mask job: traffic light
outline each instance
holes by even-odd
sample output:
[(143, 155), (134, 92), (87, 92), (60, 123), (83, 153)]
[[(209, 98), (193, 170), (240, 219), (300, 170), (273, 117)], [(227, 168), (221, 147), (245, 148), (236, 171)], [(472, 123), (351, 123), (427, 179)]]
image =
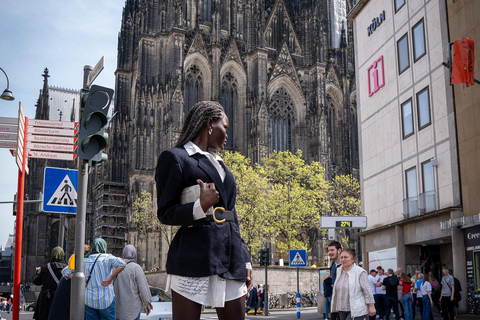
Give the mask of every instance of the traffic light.
[(103, 150), (107, 144), (108, 135), (104, 132), (104, 128), (107, 124), (108, 120), (107, 116), (113, 96), (114, 90), (109, 88), (93, 85), (90, 90), (81, 90), (81, 107), (82, 109), (79, 132), (78, 147), (78, 157), (85, 160), (91, 160), (95, 162), (100, 162), (106, 159)]
[(264, 248), (266, 249), (260, 249), (260, 266), (269, 266), (270, 264), (270, 255), (269, 248)]

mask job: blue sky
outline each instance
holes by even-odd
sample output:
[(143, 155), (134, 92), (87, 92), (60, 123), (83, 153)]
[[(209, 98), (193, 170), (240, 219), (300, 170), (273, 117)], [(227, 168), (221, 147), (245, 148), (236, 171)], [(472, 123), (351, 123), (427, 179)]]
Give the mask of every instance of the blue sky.
[[(122, 12), (125, 0), (71, 0), (67, 1), (41, 0), (2, 0), (2, 8), (0, 12), (0, 67), (4, 69), (9, 76), (10, 88), (16, 98), (13, 102), (0, 100), (0, 117), (17, 117), (19, 101), (27, 118), (35, 118), (35, 105), (43, 85), (43, 71), (46, 66), (49, 70), (49, 85), (73, 89), (80, 89), (82, 85), (84, 64), (93, 66), (105, 55), (105, 68), (94, 82), (99, 85), (114, 88), (114, 74), (116, 67), (118, 36), (121, 24)], [(7, 149), (0, 149), (0, 166), (1, 170), (0, 201), (11, 201), (17, 189), (18, 171), (14, 159)], [(12, 217), (12, 204), (0, 204), (0, 245), (5, 246), (9, 234), (13, 233), (15, 217)], [(6, 86), (6, 78), (0, 71), (0, 89), (2, 93)]]

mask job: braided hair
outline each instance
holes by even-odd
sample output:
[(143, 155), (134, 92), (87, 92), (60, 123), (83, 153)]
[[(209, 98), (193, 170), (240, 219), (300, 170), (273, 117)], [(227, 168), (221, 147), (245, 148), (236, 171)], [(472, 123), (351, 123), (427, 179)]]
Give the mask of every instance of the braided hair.
[(218, 121), (223, 117), (225, 113), (223, 108), (220, 103), (213, 101), (202, 101), (197, 103), (192, 107), (187, 115), (182, 131), (178, 140), (175, 147), (182, 146), (189, 141), (195, 138), (196, 136), (207, 124), (208, 119), (212, 119), (214, 121)]

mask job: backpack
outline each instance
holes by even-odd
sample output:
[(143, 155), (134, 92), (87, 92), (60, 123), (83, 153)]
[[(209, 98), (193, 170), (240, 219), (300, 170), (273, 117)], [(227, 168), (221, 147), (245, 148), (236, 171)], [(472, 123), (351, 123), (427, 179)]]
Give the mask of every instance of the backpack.
[(454, 300), (457, 301), (461, 301), (461, 296), (460, 292), (462, 291), (461, 283), (460, 282), (457, 278), (454, 278), (454, 286), (455, 290), (454, 295)]

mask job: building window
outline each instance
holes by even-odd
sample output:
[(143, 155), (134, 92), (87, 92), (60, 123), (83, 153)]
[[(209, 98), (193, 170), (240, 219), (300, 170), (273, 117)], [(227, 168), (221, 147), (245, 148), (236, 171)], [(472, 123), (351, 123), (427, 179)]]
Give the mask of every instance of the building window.
[(227, 130), (227, 144), (225, 148), (227, 150), (233, 150), (234, 144), (234, 127), (235, 123), (234, 118), (234, 107), (238, 99), (237, 90), (238, 84), (237, 86), (236, 80), (230, 72), (227, 72), (222, 80), (221, 100), (220, 102), (224, 109), (227, 116), (229, 120), (229, 126)]
[(398, 12), (405, 4), (405, 0), (394, 0), (395, 4), (395, 12)]
[(189, 111), (193, 106), (193, 105), (200, 101), (203, 101), (203, 84), (202, 73), (196, 65), (192, 65), (188, 70), (186, 75), (185, 86), (185, 98), (184, 100), (185, 106), (184, 110), (186, 115)]
[(403, 73), (406, 69), (408, 69), (410, 65), (409, 62), (408, 41), (408, 36), (406, 33), (397, 43), (398, 58), (399, 74)]
[(212, 0), (204, 0), (203, 5), (203, 21), (206, 22), (212, 22)]
[(271, 142), (271, 151), (283, 151), (292, 150), (292, 132), (293, 118), (294, 104), (287, 91), (283, 88), (279, 88), (274, 94), (271, 99), (271, 103), (269, 108), (270, 118), (270, 127), (272, 131)]
[(425, 55), (426, 53), (425, 35), (424, 30), (424, 23), (423, 19), (417, 23), (412, 29), (413, 37), (413, 42), (414, 60), (415, 62)]
[(408, 217), (412, 217), (418, 215), (418, 201), (417, 184), (416, 167), (406, 170), (405, 174), (406, 180), (406, 192), (407, 198), (404, 202), (404, 214), (408, 216)]
[(429, 91), (428, 87), (427, 87), (417, 94), (417, 101), (419, 129), (420, 130), (427, 126), (431, 124), (430, 112), (429, 103)]
[(403, 132), (403, 137), (404, 139), (412, 135), (413, 135), (414, 131), (413, 124), (413, 116), (411, 99), (409, 99), (401, 105), (402, 112)]
[(422, 174), (423, 194), (420, 195), (419, 202), (419, 209), (423, 209), (427, 212), (431, 212), (436, 210), (436, 197), (435, 188), (434, 167), (432, 161), (428, 160), (422, 164)]

